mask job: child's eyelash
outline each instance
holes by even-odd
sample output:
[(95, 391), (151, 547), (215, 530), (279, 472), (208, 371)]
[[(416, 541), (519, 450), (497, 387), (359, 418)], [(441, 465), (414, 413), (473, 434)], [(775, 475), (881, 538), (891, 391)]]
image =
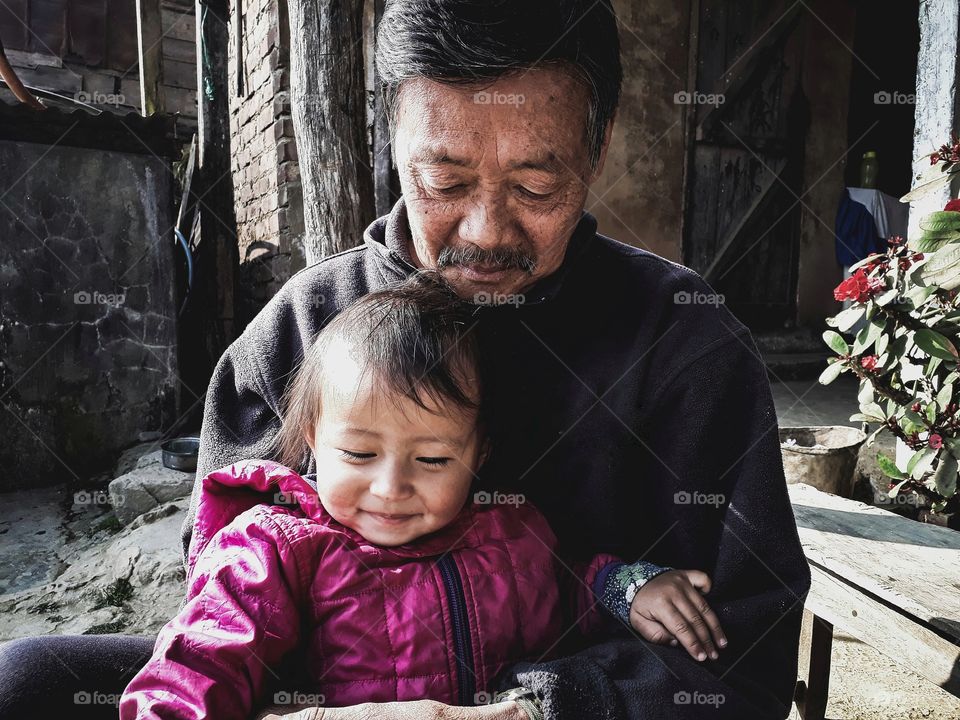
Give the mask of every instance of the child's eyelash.
[(367, 459), (375, 456), (375, 453), (369, 453), (355, 452), (343, 449), (338, 449), (340, 453), (352, 459)]
[(433, 465), (437, 465), (444, 466), (448, 464), (451, 458), (445, 457), (418, 457), (417, 460), (426, 464)]

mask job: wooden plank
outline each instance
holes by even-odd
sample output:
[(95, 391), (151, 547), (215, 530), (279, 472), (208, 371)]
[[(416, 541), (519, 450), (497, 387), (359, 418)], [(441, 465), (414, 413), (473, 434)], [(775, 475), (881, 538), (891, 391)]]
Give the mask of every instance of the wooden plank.
[(179, 112), (182, 118), (198, 119), (198, 94), (195, 88), (186, 89), (164, 86), (166, 112), (171, 113), (175, 113)]
[[(727, 103), (733, 102), (742, 86), (750, 76), (758, 60), (763, 56), (763, 52), (781, 39), (793, 26), (803, 3), (791, 1), (790, 6), (784, 11), (784, 2), (779, 2), (771, 6), (767, 17), (745, 51), (729, 61), (727, 68), (716, 83), (704, 92), (724, 95)], [(703, 136), (708, 133), (721, 105), (709, 105), (699, 117), (698, 136)]]
[[(125, 75), (135, 70), (139, 63), (139, 56), (136, 33), (131, 32), (132, 28), (136, 27), (137, 17), (136, 0), (106, 0), (108, 8), (107, 15), (110, 19), (107, 28), (106, 44), (107, 58), (106, 67)], [(136, 104), (132, 99), (130, 104)]]
[(691, 204), (691, 217), (688, 225), (689, 231), (684, 244), (684, 263), (699, 273), (708, 264), (716, 231), (717, 211), (720, 200), (720, 149), (704, 143), (696, 143), (693, 148), (691, 194), (694, 200)]
[(196, 65), (193, 63), (187, 63), (164, 58), (164, 75), (163, 82), (164, 86), (188, 89), (196, 89)]
[[(195, 40), (188, 41), (169, 38), (165, 37), (163, 40), (163, 54), (165, 65), (170, 61), (175, 61), (189, 64), (195, 68), (197, 55)], [(196, 85), (196, 79), (194, 79), (192, 87)]]
[(838, 578), (811, 562), (812, 585), (804, 607), (839, 629), (870, 645), (897, 663), (906, 667), (955, 695), (960, 696), (960, 666), (956, 662), (960, 647), (921, 625), (892, 607), (861, 592), (844, 578)]
[(780, 160), (774, 168), (774, 172), (764, 171), (764, 178), (761, 182), (759, 190), (755, 194), (749, 204), (727, 230), (714, 253), (710, 263), (701, 275), (709, 283), (715, 274), (722, 266), (722, 262), (727, 253), (734, 244), (742, 229), (752, 217), (754, 213), (763, 201), (772, 187), (779, 182), (782, 174), (787, 164), (785, 160)]
[(809, 561), (871, 593), (890, 605), (900, 608), (960, 643), (960, 533), (950, 529), (916, 522), (884, 510), (828, 494), (803, 483), (788, 486), (800, 537)]
[(809, 649), (809, 666), (806, 682), (800, 681), (795, 698), (801, 720), (824, 720), (828, 699), (833, 633), (833, 627), (830, 623), (815, 615), (809, 609), (805, 609), (801, 634), (801, 646), (806, 645)]
[(99, 67), (103, 65), (106, 58), (107, 24), (107, 4), (102, 0), (70, 0), (69, 7), (66, 17), (68, 45), (67, 56), (75, 61), (79, 61), (88, 66)]
[[(16, 64), (13, 60), (13, 52), (30, 54), (29, 11), (27, 0), (4, 0), (0, 5), (0, 40), (11, 63)], [(41, 50), (38, 54), (50, 56), (49, 51)]]
[(164, 111), (162, 40), (162, 25), (160, 0), (136, 0), (137, 18), (140, 87), (141, 91), (141, 114), (147, 116)]
[(32, 69), (41, 66), (59, 68), (63, 68), (63, 62), (61, 58), (44, 53), (32, 53), (13, 50), (5, 49), (5, 53), (11, 65), (15, 67), (31, 68)]
[(195, 15), (192, 8), (188, 11), (172, 8), (163, 4), (162, 11), (162, 20), (164, 41), (173, 40), (191, 43), (195, 46), (196, 38)]

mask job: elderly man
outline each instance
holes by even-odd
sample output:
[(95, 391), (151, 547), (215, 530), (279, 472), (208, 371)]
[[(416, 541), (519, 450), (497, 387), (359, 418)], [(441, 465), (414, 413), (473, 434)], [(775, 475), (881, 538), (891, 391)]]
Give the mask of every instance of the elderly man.
[[(621, 75), (616, 19), (608, 0), (397, 0), (387, 5), (378, 34), (377, 62), (391, 110), (393, 146), (403, 193), (390, 214), (371, 223), (362, 246), (325, 259), (293, 277), (224, 354), (211, 381), (205, 409), (198, 476), (241, 459), (271, 456), (286, 384), (313, 335), (349, 302), (425, 268), (437, 268), (462, 297), (477, 304), (477, 326), (494, 362), (493, 448), (482, 479), (521, 492), (541, 508), (556, 532), (564, 559), (575, 560), (600, 552), (708, 573), (713, 585), (703, 599), (717, 613), (729, 645), (715, 648), (701, 623), (661, 625), (664, 643), (647, 642), (615, 621), (601, 640), (590, 645), (572, 631), (562, 638), (553, 659), (514, 665), (500, 680), (498, 690), (516, 690), (520, 699), (456, 709), (427, 700), (286, 713), (288, 718), (558, 718), (784, 718), (789, 711), (795, 675), (801, 611), (810, 580), (786, 493), (773, 403), (762, 363), (748, 330), (721, 305), (688, 301), (713, 291), (691, 270), (598, 234), (595, 219), (583, 210), (588, 190), (603, 168), (620, 91)], [(0, 717), (31, 717), (41, 701), (89, 687), (81, 666), (127, 678), (150, 656), (150, 638), (33, 638), (6, 646), (0, 659)], [(191, 515), (182, 529), (185, 553), (193, 528)], [(300, 472), (312, 472), (312, 459), (305, 457)]]
[[(600, 551), (705, 571), (714, 583), (706, 597), (730, 640), (718, 653), (696, 626), (664, 628), (680, 645), (647, 643), (622, 626), (591, 647), (568, 641), (563, 658), (515, 666), (499, 689), (521, 688), (548, 718), (783, 718), (789, 711), (795, 676), (800, 618), (809, 578), (786, 492), (773, 405), (765, 371), (749, 332), (722, 305), (684, 301), (713, 291), (693, 271), (600, 235), (584, 206), (588, 190), (603, 168), (622, 82), (616, 19), (608, 1), (477, 2), (468, 0), (398, 0), (387, 5), (378, 34), (377, 62), (391, 114), (394, 153), (403, 193), (390, 214), (370, 224), (362, 246), (325, 259), (292, 278), (222, 357), (207, 395), (198, 475), (247, 457), (269, 457), (287, 382), (306, 344), (335, 313), (359, 296), (400, 280), (420, 268), (438, 268), (462, 297), (478, 304), (476, 319), (495, 360), (494, 449), (483, 476), (518, 489), (542, 509), (558, 534), (565, 557), (576, 558)], [(447, 708), (427, 701), (325, 711), (322, 718), (397, 717), (527, 717), (514, 702), (475, 708)], [(698, 663), (684, 645), (719, 655)], [(183, 535), (185, 551), (192, 529), (188, 518)], [(312, 473), (312, 458), (299, 470)]]

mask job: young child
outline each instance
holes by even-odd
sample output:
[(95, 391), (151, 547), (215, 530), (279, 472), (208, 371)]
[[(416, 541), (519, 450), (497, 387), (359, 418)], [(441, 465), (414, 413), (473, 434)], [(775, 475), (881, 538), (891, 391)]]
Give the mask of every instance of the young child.
[[(423, 699), (472, 706), (502, 669), (522, 659), (544, 660), (574, 622), (587, 634), (617, 616), (653, 642), (671, 642), (679, 622), (697, 630), (705, 621), (722, 647), (720, 625), (701, 599), (710, 582), (700, 571), (674, 571), (643, 562), (628, 564), (603, 554), (571, 571), (555, 556), (556, 539), (540, 512), (516, 494), (511, 504), (484, 503), (490, 494), (470, 495), (487, 452), (481, 353), (470, 328), (470, 310), (435, 274), (425, 273), (399, 286), (365, 296), (341, 312), (319, 333), (290, 386), (278, 441), (279, 463), (256, 459), (227, 466), (204, 477), (188, 559), (188, 597), (179, 614), (160, 631), (152, 657), (126, 688), (120, 703), (120, 718), (248, 718), (255, 709), (273, 703), (267, 688), (284, 686), (279, 667), (294, 656), (317, 704), (330, 706)], [(316, 479), (296, 473), (309, 452), (316, 458)]]

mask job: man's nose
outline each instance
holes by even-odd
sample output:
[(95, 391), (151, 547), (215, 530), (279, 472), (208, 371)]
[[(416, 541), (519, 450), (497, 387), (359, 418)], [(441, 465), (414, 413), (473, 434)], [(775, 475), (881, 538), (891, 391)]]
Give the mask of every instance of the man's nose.
[(399, 463), (391, 463), (382, 465), (370, 483), (369, 492), (373, 495), (385, 501), (392, 501), (405, 499), (412, 494), (412, 486), (405, 468)]
[(507, 212), (503, 199), (491, 193), (479, 199), (470, 206), (460, 223), (459, 234), (462, 241), (468, 242), (486, 250), (493, 250), (503, 244), (507, 223)]

